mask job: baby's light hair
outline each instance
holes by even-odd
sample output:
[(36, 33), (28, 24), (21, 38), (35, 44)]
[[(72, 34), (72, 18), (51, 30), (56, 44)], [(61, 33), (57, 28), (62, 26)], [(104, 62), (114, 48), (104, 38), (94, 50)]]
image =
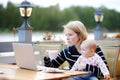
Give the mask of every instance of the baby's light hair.
[(96, 51), (97, 45), (95, 40), (84, 40), (83, 43), (84, 41), (85, 45), (91, 49), (94, 49), (92, 50)]

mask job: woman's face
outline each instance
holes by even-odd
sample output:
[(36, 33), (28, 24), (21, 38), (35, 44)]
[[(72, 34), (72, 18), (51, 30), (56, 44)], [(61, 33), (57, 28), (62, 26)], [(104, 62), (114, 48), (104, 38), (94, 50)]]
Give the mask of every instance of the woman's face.
[(71, 46), (76, 44), (78, 42), (79, 38), (77, 34), (72, 30), (68, 29), (65, 29), (64, 32), (66, 36), (67, 44)]

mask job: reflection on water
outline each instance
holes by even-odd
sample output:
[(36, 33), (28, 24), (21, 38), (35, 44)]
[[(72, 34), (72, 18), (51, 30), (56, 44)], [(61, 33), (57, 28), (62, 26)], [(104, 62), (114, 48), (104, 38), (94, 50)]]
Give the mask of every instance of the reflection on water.
[[(13, 41), (18, 41), (18, 34), (14, 35), (13, 33), (0, 33), (0, 42)], [(33, 43), (35, 41), (42, 41), (44, 36), (44, 33), (37, 32), (33, 32), (35, 33), (32, 33), (32, 39)], [(61, 40), (65, 41), (65, 35), (62, 33), (52, 33), (55, 34), (55, 39), (53, 40), (59, 40), (57, 41)], [(93, 33), (89, 33), (88, 35), (88, 39), (94, 39), (94, 34)], [(109, 34), (110, 37), (116, 34), (117, 33), (106, 33)]]

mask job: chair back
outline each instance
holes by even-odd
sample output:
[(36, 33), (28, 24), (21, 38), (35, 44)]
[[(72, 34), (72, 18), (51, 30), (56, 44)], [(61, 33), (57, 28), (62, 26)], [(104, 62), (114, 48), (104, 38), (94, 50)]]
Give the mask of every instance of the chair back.
[[(37, 44), (35, 44), (35, 49), (38, 50), (39, 50), (40, 54), (43, 55), (45, 54), (43, 53), (47, 50), (50, 50), (56, 53), (54, 54), (56, 55), (63, 49), (65, 49), (63, 48), (67, 46), (62, 42), (52, 42), (48, 41), (50, 42), (44, 42)], [(68, 63), (66, 61), (60, 66), (59, 67), (59, 68), (64, 69), (68, 69), (69, 67), (68, 68)]]
[(120, 41), (118, 40), (119, 41), (109, 40), (99, 40), (101, 41), (97, 41), (98, 46), (99, 45), (102, 50), (104, 54), (108, 64), (111, 77), (112, 78), (113, 78), (117, 77), (118, 73), (117, 75), (118, 67), (119, 60), (120, 54)]

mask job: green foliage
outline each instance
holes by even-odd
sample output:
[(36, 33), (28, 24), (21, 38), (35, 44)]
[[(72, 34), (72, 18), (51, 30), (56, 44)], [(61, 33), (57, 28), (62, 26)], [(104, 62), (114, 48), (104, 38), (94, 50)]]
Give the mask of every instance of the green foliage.
[[(58, 6), (59, 5), (54, 5), (56, 6), (51, 6), (46, 8), (37, 6), (34, 6), (31, 17), (28, 20), (29, 24), (32, 26), (34, 31), (53, 31), (57, 32), (58, 31), (62, 31), (63, 29), (63, 27), (61, 27), (69, 21), (72, 20), (79, 20), (83, 22), (88, 30), (91, 30), (95, 28), (96, 24), (94, 18), (94, 13), (96, 9), (92, 7), (86, 7), (76, 6), (72, 6), (63, 10), (60, 10)], [(17, 28), (21, 26), (24, 20), (20, 15), (19, 10), (17, 6), (10, 2), (8, 2), (7, 7), (4, 8), (1, 3), (0, 6), (0, 31), (6, 31), (11, 32), (13, 27), (15, 27)], [(102, 27), (107, 29), (111, 31), (120, 31), (119, 26), (120, 28), (119, 20), (120, 22), (120, 12), (118, 12), (114, 10), (110, 10), (102, 6), (101, 8), (104, 14), (104, 19), (102, 23), (101, 24)]]
[(111, 10), (103, 9), (104, 13), (104, 19), (103, 24), (106, 28), (110, 30), (110, 31), (115, 30), (115, 31), (120, 30), (119, 26), (120, 28), (119, 20), (120, 22), (120, 13), (118, 13), (114, 10)]

